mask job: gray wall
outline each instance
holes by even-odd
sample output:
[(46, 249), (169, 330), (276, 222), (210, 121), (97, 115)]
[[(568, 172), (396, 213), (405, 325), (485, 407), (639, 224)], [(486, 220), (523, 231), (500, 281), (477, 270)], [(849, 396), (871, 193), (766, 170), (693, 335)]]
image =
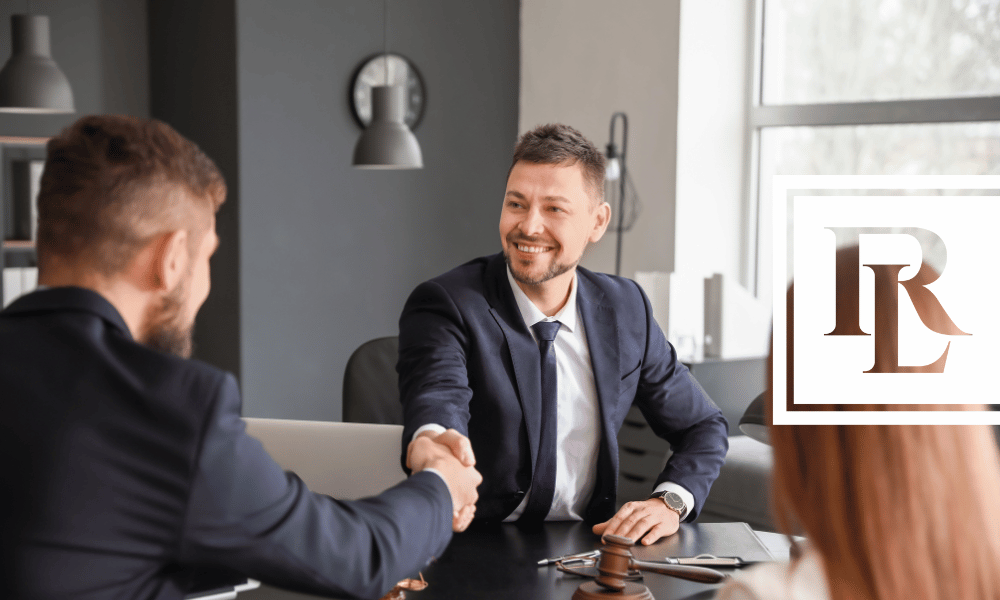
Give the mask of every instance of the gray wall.
[[(149, 76), (147, 56), (146, 4), (135, 0), (32, 0), (32, 14), (49, 15), (53, 57), (69, 80), (73, 89), (77, 113), (69, 115), (32, 115), (0, 114), (0, 136), (51, 136), (83, 114), (110, 113), (149, 116)], [(5, 62), (10, 55), (10, 15), (26, 13), (27, 3), (22, 0), (2, 0), (0, 4), (0, 61)]]
[[(629, 120), (628, 167), (643, 207), (639, 221), (623, 236), (621, 276), (634, 277), (635, 271), (673, 271), (675, 254), (678, 71), (681, 0), (633, 0), (615, 3), (604, 0), (524, 0), (522, 4), (520, 127), (522, 132), (542, 123), (560, 121), (573, 125), (603, 150), (608, 141), (610, 118), (617, 110), (626, 112)], [(589, 247), (581, 265), (596, 271), (615, 272), (616, 236), (613, 223), (601, 241)], [(622, 132), (619, 125), (615, 142), (620, 145)]]
[[(196, 323), (196, 356), (240, 375), (247, 416), (340, 420), (343, 368), (352, 350), (368, 339), (397, 333), (397, 318), (405, 298), (416, 284), (467, 260), (499, 249), (497, 223), (505, 176), (517, 132), (519, 65), (519, 2), (515, 0), (392, 2), (389, 49), (407, 56), (419, 68), (427, 87), (427, 112), (415, 132), (423, 148), (425, 169), (406, 172), (357, 171), (349, 163), (359, 132), (348, 106), (348, 86), (357, 66), (382, 48), (382, 4), (364, 0), (147, 0), (33, 0), (34, 12), (50, 15), (54, 56), (73, 86), (79, 113), (65, 116), (0, 115), (0, 135), (50, 136), (85, 113), (123, 113), (161, 118), (201, 145), (224, 172), (231, 192), (217, 219), (222, 246), (213, 261), (213, 290)], [(9, 14), (25, 10), (24, 2), (0, 1), (0, 57), (9, 56)]]
[(237, 40), (239, 102), (240, 272), (242, 376), (246, 416), (340, 420), (343, 370), (351, 351), (370, 338), (398, 333), (397, 318), (405, 299), (416, 284), (476, 256), (499, 250), (497, 226), (504, 183), (517, 128), (519, 6), (517, 0), (391, 2), (389, 49), (407, 56), (422, 74), (427, 88), (426, 114), (415, 131), (422, 148), (426, 168), (416, 171), (359, 171), (349, 165), (359, 131), (347, 102), (351, 76), (363, 60), (382, 51), (382, 3), (365, 0), (291, 0), (279, 3), (266, 0), (238, 0)]

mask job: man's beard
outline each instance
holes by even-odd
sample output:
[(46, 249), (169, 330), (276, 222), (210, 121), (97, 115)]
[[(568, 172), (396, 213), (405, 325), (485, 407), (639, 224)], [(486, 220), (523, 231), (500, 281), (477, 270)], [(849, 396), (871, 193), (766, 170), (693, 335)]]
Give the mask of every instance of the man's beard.
[(182, 323), (183, 301), (187, 294), (188, 281), (183, 281), (172, 291), (163, 296), (159, 307), (151, 307), (150, 313), (147, 319), (146, 331), (141, 341), (147, 346), (156, 350), (185, 358), (190, 358), (193, 348), (193, 324), (186, 325)]
[[(571, 263), (559, 263), (556, 261), (551, 261), (548, 268), (544, 273), (537, 277), (533, 278), (517, 271), (506, 249), (503, 252), (507, 266), (515, 281), (527, 285), (538, 285), (561, 275), (575, 268), (579, 263), (582, 258), (582, 252), (581, 256)], [(530, 244), (535, 242), (527, 238), (508, 238), (508, 247), (512, 247), (518, 242), (524, 242)]]

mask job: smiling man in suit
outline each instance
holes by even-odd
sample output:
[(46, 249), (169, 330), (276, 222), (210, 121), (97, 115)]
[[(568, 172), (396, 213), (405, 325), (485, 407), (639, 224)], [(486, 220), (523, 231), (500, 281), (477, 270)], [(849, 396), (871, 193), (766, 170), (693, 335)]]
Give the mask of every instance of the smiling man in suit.
[(209, 259), (219, 244), (214, 217), (227, 192), (221, 173), (197, 146), (160, 121), (121, 116), (87, 116), (50, 141), (39, 197), (38, 255), (42, 288), (17, 300), (0, 313), (0, 547), (0, 598), (115, 598), (180, 599), (195, 581), (235, 572), (279, 586), (321, 595), (379, 597), (443, 552), (454, 528), (470, 519), (480, 474), (460, 464), (448, 449), (429, 440), (415, 447), (414, 476), (376, 497), (348, 502), (310, 492), (296, 475), (282, 471), (258, 441), (246, 435), (236, 378), (207, 364), (189, 359), (194, 318), (209, 292)]
[[(407, 301), (400, 320), (399, 383), (404, 412), (407, 462), (420, 457), (413, 442), (426, 435), (449, 447), (467, 464), (475, 464), (483, 474), (476, 519), (528, 522), (579, 518), (595, 524), (594, 532), (624, 535), (648, 544), (677, 531), (680, 521), (695, 519), (724, 460), (728, 446), (726, 420), (681, 364), (653, 318), (649, 300), (634, 281), (593, 272), (577, 266), (588, 244), (601, 240), (610, 220), (610, 207), (603, 199), (604, 157), (581, 133), (565, 125), (545, 125), (523, 135), (517, 144), (504, 195), (499, 228), (502, 253), (472, 261), (418, 286)], [(618, 467), (617, 435), (633, 402), (640, 408), (656, 434), (671, 443), (673, 453), (648, 500), (627, 503), (615, 514)]]

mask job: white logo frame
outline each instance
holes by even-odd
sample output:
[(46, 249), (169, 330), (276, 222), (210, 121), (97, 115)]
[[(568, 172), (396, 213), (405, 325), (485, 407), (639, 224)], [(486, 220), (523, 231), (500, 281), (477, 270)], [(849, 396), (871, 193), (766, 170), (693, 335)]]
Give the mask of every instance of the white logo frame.
[[(799, 190), (1000, 190), (1000, 176), (987, 175), (977, 176), (782, 176), (774, 176), (772, 212), (773, 224), (772, 257), (773, 279), (773, 416), (775, 425), (920, 424), (1000, 424), (1000, 411), (787, 411), (786, 406), (787, 324), (785, 303), (788, 248), (787, 243), (788, 223), (787, 206), (790, 193)], [(949, 399), (907, 396), (906, 404), (932, 403), (971, 403), (1000, 404), (1000, 386), (984, 388), (990, 391), (995, 390), (996, 398), (983, 397), (982, 391), (970, 397), (960, 393)], [(890, 377), (935, 377), (935, 374), (889, 374)], [(802, 310), (799, 306), (796, 311), (796, 328), (799, 323)], [(999, 338), (994, 341), (994, 348), (1000, 349)], [(874, 404), (880, 401), (869, 399), (865, 402)], [(1000, 246), (994, 256), (1000, 259)], [(796, 363), (801, 364), (797, 349)], [(994, 228), (1000, 227), (1000, 223), (992, 222)], [(908, 226), (912, 223), (898, 223), (899, 226)], [(949, 196), (937, 196), (943, 200)]]

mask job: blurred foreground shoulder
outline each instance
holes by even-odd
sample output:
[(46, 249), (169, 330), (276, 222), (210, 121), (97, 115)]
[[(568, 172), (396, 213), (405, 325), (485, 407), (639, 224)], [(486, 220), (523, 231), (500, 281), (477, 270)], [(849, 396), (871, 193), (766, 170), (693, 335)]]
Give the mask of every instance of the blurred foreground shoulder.
[(732, 577), (719, 591), (718, 600), (829, 600), (830, 596), (823, 567), (818, 553), (808, 550), (798, 562), (767, 563), (734, 573)]

